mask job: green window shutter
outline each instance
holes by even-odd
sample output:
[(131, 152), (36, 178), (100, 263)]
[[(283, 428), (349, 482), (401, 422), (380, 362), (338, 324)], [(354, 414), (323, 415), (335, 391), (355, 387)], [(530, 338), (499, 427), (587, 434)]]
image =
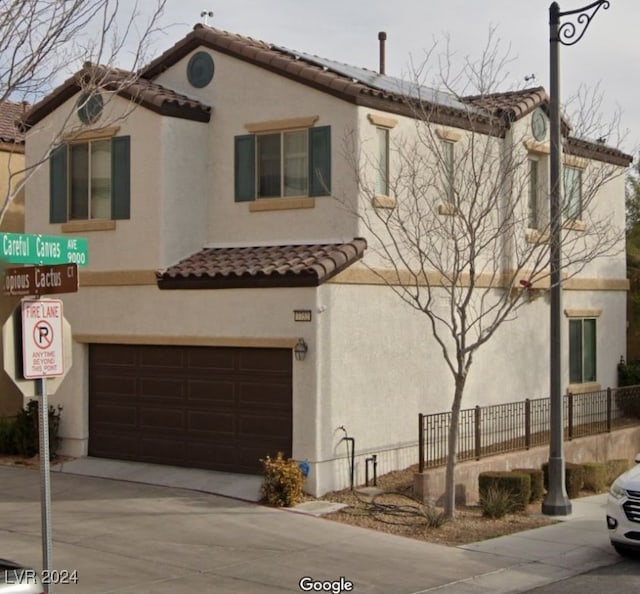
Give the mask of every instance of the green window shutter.
[(330, 126), (309, 128), (309, 196), (316, 196), (329, 195), (331, 192), (331, 130)]
[(57, 147), (51, 152), (49, 160), (50, 162), (50, 223), (62, 223), (67, 221), (67, 145), (62, 145)]
[(112, 219), (130, 219), (130, 136), (119, 136), (112, 139), (111, 161), (112, 171), (111, 200), (111, 213)]
[(256, 198), (255, 169), (255, 155), (256, 145), (255, 134), (236, 136), (234, 139), (234, 193), (236, 202), (252, 201)]

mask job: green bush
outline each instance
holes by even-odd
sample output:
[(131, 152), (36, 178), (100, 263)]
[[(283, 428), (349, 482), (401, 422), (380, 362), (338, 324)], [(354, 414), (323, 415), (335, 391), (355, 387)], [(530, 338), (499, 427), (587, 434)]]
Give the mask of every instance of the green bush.
[(626, 459), (612, 459), (605, 462), (607, 473), (607, 485), (611, 485), (618, 476), (627, 471), (630, 467), (629, 461)]
[[(565, 462), (565, 485), (568, 497), (572, 499), (579, 497), (580, 491), (582, 489), (584, 481), (584, 473), (582, 465), (569, 462)], [(544, 486), (547, 491), (549, 488), (548, 467), (548, 463), (544, 463), (542, 466), (544, 477)]]
[(595, 462), (582, 463), (583, 475), (584, 489), (597, 493), (605, 491), (607, 486), (607, 469), (605, 463)]
[(480, 496), (480, 504), (484, 516), (495, 519), (502, 518), (508, 513), (514, 510), (516, 504), (512, 493), (507, 489), (499, 487), (495, 484), (490, 484), (484, 492)]
[(640, 361), (630, 361), (626, 363), (618, 363), (618, 386), (625, 386), (640, 385)]
[[(25, 408), (20, 411), (15, 419), (15, 429), (14, 440), (16, 453), (23, 456), (30, 457), (34, 456), (39, 450), (39, 420), (38, 409), (39, 405), (37, 400), (30, 400)], [(60, 417), (62, 406), (54, 407), (49, 404), (48, 413), (49, 437), (49, 449), (50, 459), (55, 458), (59, 445), (59, 431)]]
[(531, 498), (531, 479), (530, 474), (504, 471), (488, 471), (479, 474), (479, 493), (481, 502), (489, 496), (489, 488), (493, 486), (492, 496), (500, 497), (495, 491), (506, 491), (512, 500), (512, 509), (519, 510), (525, 510)]
[(271, 505), (282, 507), (290, 507), (294, 505), (302, 499), (304, 478), (302, 471), (295, 460), (291, 459), (285, 459), (282, 452), (278, 452), (277, 457), (273, 459), (268, 456), (264, 459), (260, 460), (263, 465), (264, 480), (261, 489), (263, 501)]
[(15, 418), (0, 418), (0, 454), (13, 455), (17, 453), (15, 442)]
[(525, 473), (530, 476), (531, 488), (530, 503), (541, 501), (544, 495), (544, 481), (543, 470), (536, 468), (516, 468), (511, 472), (521, 473)]

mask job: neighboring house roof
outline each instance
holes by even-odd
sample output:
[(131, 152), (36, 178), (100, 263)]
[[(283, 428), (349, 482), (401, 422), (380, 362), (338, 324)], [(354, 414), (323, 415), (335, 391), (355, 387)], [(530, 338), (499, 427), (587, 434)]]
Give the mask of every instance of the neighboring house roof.
[(362, 257), (366, 246), (366, 239), (356, 238), (350, 242), (329, 244), (302, 245), (260, 246), (224, 248), (206, 247), (165, 270), (156, 272), (159, 289), (211, 289), (318, 286)]
[(5, 101), (0, 102), (0, 142), (10, 144), (20, 145), (20, 150), (24, 144), (24, 136), (18, 124), (18, 122), (28, 108), (30, 104), (22, 102)]
[(209, 122), (211, 113), (211, 107), (203, 103), (125, 70), (95, 65), (87, 63), (84, 67), (59, 86), (50, 94), (32, 107), (22, 120), (22, 126), (26, 129), (34, 125), (81, 90), (96, 87), (109, 91), (162, 115), (204, 122)]

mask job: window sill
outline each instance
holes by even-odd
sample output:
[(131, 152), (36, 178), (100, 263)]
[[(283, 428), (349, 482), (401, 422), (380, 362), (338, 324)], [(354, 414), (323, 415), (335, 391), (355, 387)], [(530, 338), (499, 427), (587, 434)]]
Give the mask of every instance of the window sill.
[(563, 224), (563, 229), (582, 232), (586, 231), (586, 225), (583, 221), (579, 220), (566, 220)]
[(567, 392), (574, 394), (579, 394), (598, 391), (602, 390), (601, 384), (597, 382), (584, 382), (586, 383), (572, 384), (567, 385)]
[(534, 244), (547, 244), (550, 238), (548, 233), (541, 233), (540, 231), (533, 229), (528, 229), (525, 236), (527, 243)]
[(372, 207), (380, 209), (391, 209), (395, 208), (397, 203), (396, 198), (392, 196), (382, 195), (377, 195), (372, 198)]
[(112, 220), (100, 219), (98, 220), (81, 220), (68, 222), (61, 225), (61, 232), (64, 233), (86, 232), (99, 231), (108, 231), (116, 229), (116, 221)]
[(302, 209), (315, 208), (315, 197), (294, 197), (292, 198), (266, 198), (258, 199), (249, 203), (249, 212), (258, 212), (269, 211)]
[(446, 216), (454, 216), (458, 214), (458, 210), (455, 205), (449, 202), (446, 202), (438, 205), (438, 214)]

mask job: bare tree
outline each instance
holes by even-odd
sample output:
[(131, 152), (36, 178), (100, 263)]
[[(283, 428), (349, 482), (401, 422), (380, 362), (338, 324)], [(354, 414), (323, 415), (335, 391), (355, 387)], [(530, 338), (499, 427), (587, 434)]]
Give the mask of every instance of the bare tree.
[[(0, 106), (9, 101), (20, 101), (32, 103), (41, 99), (56, 86), (62, 83), (75, 71), (81, 71), (76, 77), (80, 87), (88, 92), (82, 94), (88, 101), (93, 93), (105, 91), (106, 100), (118, 94), (121, 89), (129, 87), (137, 78), (136, 72), (147, 59), (166, 1), (162, 0), (146, 3), (144, 12), (138, 2), (124, 4), (118, 0), (0, 0)], [(7, 164), (10, 182), (0, 204), (0, 222), (14, 197), (22, 188), (28, 177), (48, 156), (48, 152), (30, 171), (24, 171), (11, 159)], [(62, 132), (52, 131), (52, 148)], [(123, 61), (126, 70), (114, 69), (118, 61)]]
[[(498, 72), (507, 62), (492, 38), (479, 62), (464, 61), (462, 72), (452, 76), (448, 60), (441, 79), (452, 79), (468, 93), (470, 84), (479, 91), (474, 96), (453, 94), (453, 85), (447, 84), (448, 95), (444, 97), (420, 86), (424, 71), (418, 70), (413, 88), (405, 87), (405, 103), (411, 110), (414, 125), (395, 130), (388, 167), (381, 162), (377, 152), (353, 137), (346, 138), (345, 153), (355, 174), (362, 199), (355, 213), (367, 233), (370, 256), (364, 263), (408, 306), (427, 317), (431, 333), (425, 339), (435, 341), (453, 381), (446, 475), (445, 513), (449, 518), (455, 515), (455, 471), (460, 410), (475, 353), (493, 338), (502, 324), (515, 319), (521, 307), (550, 288), (548, 188), (539, 173), (532, 173), (523, 127), (516, 124), (517, 115), (508, 107), (519, 102), (546, 106), (546, 94), (542, 87), (503, 94), (493, 94), (495, 83), (505, 80)], [(618, 161), (582, 159), (581, 203), (575, 206), (567, 195), (563, 210), (562, 275), (565, 280), (577, 275), (596, 258), (614, 255), (624, 249), (624, 229), (617, 228), (608, 212), (593, 208), (595, 196), (611, 179), (624, 174), (626, 155), (613, 149)], [(564, 154), (585, 154), (585, 149), (598, 149), (598, 144), (565, 137)], [(380, 202), (379, 179), (386, 180), (391, 201)], [(531, 201), (534, 189), (538, 197)]]

